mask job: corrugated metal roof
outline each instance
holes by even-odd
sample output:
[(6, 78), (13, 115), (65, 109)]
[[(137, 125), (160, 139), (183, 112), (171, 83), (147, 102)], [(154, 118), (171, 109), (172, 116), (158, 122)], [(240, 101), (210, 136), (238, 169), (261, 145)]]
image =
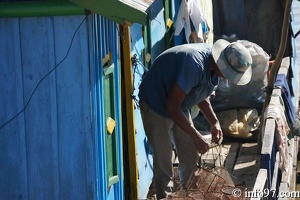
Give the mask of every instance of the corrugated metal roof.
[(138, 23), (143, 24), (146, 22), (147, 16), (147, 10), (152, 3), (155, 1), (153, 0), (69, 0), (80, 6), (92, 11), (93, 12), (103, 16), (117, 23), (122, 24), (126, 21), (132, 23)]
[(146, 12), (146, 11), (151, 4), (152, 4), (154, 0), (119, 0), (125, 4), (127, 4), (127, 5), (137, 9), (141, 11)]

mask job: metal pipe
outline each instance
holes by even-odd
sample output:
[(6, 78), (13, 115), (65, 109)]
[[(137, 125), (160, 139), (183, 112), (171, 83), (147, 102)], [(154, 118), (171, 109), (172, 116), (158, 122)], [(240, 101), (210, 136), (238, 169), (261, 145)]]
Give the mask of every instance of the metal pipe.
[(4, 2), (0, 3), (0, 18), (26, 17), (30, 17), (53, 16), (60, 16), (77, 15), (81, 15), (85, 14), (84, 8), (80, 7), (73, 3), (68, 1), (36, 1), (34, 2)]

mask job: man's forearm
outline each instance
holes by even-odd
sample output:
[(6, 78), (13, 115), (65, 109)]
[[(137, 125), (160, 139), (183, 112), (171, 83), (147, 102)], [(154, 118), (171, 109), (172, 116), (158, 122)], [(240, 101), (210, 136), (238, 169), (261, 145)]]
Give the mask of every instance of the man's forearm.
[(200, 110), (203, 114), (207, 120), (210, 124), (211, 125), (216, 125), (214, 124), (219, 123), (218, 119), (211, 105), (209, 98), (206, 99), (198, 104), (198, 106)]
[(176, 125), (189, 135), (190, 137), (195, 138), (197, 136), (198, 132), (195, 128), (189, 121), (188, 119), (180, 108), (170, 108), (169, 106), (168, 111), (168, 112), (170, 116)]

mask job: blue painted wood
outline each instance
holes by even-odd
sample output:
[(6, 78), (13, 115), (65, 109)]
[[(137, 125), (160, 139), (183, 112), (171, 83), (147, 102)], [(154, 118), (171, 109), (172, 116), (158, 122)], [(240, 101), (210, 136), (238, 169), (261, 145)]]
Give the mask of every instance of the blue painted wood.
[[(138, 182), (138, 199), (146, 199), (150, 184), (152, 183), (152, 176), (153, 178), (152, 168), (149, 168), (152, 162), (152, 155), (147, 155), (147, 150), (144, 145), (144, 141), (146, 138), (144, 130), (139, 107), (138, 102), (138, 98), (139, 86), (141, 82), (144, 71), (143, 67), (139, 64), (135, 65), (137, 66), (133, 66), (133, 75), (134, 80), (133, 81), (133, 95), (137, 100), (135, 103), (134, 118), (135, 122), (136, 136), (136, 143), (137, 161), (138, 161), (137, 165), (139, 177)], [(134, 55), (136, 54), (138, 59), (142, 64), (142, 51), (145, 49), (142, 36), (142, 26), (138, 24), (134, 24), (130, 27), (131, 37), (131, 47), (132, 51), (131, 54)]]
[[(22, 68), (21, 65), (21, 54), (19, 46), (20, 42), (20, 37), (16, 34), (10, 34), (19, 32), (19, 19), (4, 19), (0, 21), (0, 37), (2, 38), (0, 41), (0, 57), (1, 61), (0, 68), (0, 125), (6, 122), (22, 109), (24, 104), (23, 99)], [(25, 145), (26, 141), (24, 127), (25, 127), (24, 120), (24, 115), (22, 112), (18, 118), (13, 121), (7, 126), (3, 127), (0, 131), (0, 164), (1, 168), (0, 173), (0, 193), (0, 199), (9, 199), (26, 198), (28, 197), (27, 182), (27, 171), (26, 152)], [(22, 163), (23, 167), (19, 167), (20, 163)]]
[[(67, 133), (58, 135), (60, 154), (59, 152), (60, 178), (61, 181), (60, 186), (62, 199), (78, 199), (91, 198), (87, 190), (90, 177), (87, 177), (88, 169), (94, 165), (88, 166), (87, 163), (78, 164), (78, 161), (86, 161), (86, 154), (92, 153), (86, 151), (85, 138), (85, 134), (90, 134), (90, 114), (89, 91), (89, 62), (88, 58), (87, 33), (86, 23), (84, 23), (73, 42), (69, 55), (65, 61), (56, 71), (57, 80), (55, 85), (58, 89), (57, 94), (60, 100), (57, 104), (58, 113), (57, 114), (59, 123), (58, 128), (58, 133)], [(60, 37), (63, 35), (73, 34), (71, 30), (75, 30), (80, 22), (82, 21), (83, 17), (79, 17), (74, 19), (66, 18), (63, 20), (56, 21), (54, 29), (55, 29), (55, 38), (59, 38), (55, 42), (56, 47), (62, 44), (69, 44), (71, 37)], [(56, 49), (56, 64), (63, 58), (68, 47), (68, 45), (63, 45), (63, 49), (62, 47)]]
[(99, 77), (99, 68), (100, 62), (96, 55), (99, 55), (98, 52), (100, 42), (98, 37), (99, 35), (97, 27), (96, 25), (98, 21), (98, 17), (91, 17), (90, 24), (92, 35), (90, 38), (90, 46), (93, 46), (90, 58), (92, 64), (91, 67), (91, 98), (93, 106), (93, 112), (92, 112), (94, 132), (95, 142), (96, 172), (97, 170), (96, 177), (96, 193), (98, 198), (102, 199), (107, 195), (101, 191), (101, 189), (105, 183), (99, 176), (100, 175), (105, 172), (100, 172), (101, 166), (100, 160), (99, 158), (103, 156), (104, 156), (104, 152), (100, 150), (101, 140), (99, 143), (101, 127), (99, 126), (99, 122), (101, 114), (100, 115), (101, 104), (99, 101), (99, 95), (95, 95), (99, 93), (99, 89), (100, 81), (98, 77)]
[[(180, 7), (181, 1), (179, 0), (174, 0), (173, 2), (172, 13), (174, 13), (173, 19), (174, 19), (173, 23), (177, 23), (176, 22), (178, 16), (178, 12)], [(176, 36), (175, 34), (174, 36), (174, 46), (179, 45), (186, 43), (185, 35), (184, 31), (180, 31), (182, 32), (180, 34)]]
[[(26, 110), (15, 119), (0, 130), (0, 158), (1, 162), (0, 171), (0, 178), (7, 181), (0, 181), (0, 199), (96, 199), (96, 185), (95, 142), (92, 130), (90, 95), (90, 71), (88, 37), (88, 30), (85, 22), (75, 37), (69, 54), (64, 62), (52, 73), (44, 79), (34, 94)], [(0, 24), (1, 45), (0, 50), (1, 67), (0, 74), (0, 110), (0, 126), (23, 108), (38, 82), (57, 64), (63, 59), (66, 54), (74, 32), (85, 16), (75, 17), (56, 17), (1, 19)]]
[[(139, 89), (138, 89), (144, 73), (144, 69), (142, 65), (137, 63), (137, 66), (133, 66), (133, 91), (132, 95), (136, 98), (134, 114), (135, 119), (136, 137), (137, 164), (139, 177), (138, 182), (138, 199), (146, 199), (149, 188), (152, 182), (153, 174), (153, 165), (152, 150), (150, 145), (145, 134), (142, 121), (138, 104), (138, 95)], [(165, 23), (163, 12), (163, 3), (160, 1), (156, 1), (151, 5), (149, 17), (150, 22), (148, 24), (150, 40), (148, 42), (151, 46), (151, 62), (162, 52), (166, 49), (166, 45), (164, 37), (166, 32), (166, 28)], [(145, 47), (143, 43), (142, 26), (138, 24), (133, 24), (131, 27), (131, 38), (132, 44), (131, 48), (132, 50), (131, 54), (134, 55), (136, 54), (140, 62), (143, 63), (143, 51)]]
[[(137, 101), (134, 112), (135, 119), (136, 137), (136, 144), (138, 172), (139, 176), (138, 183), (138, 199), (146, 199), (149, 188), (152, 182), (153, 174), (153, 165), (152, 150), (150, 145), (145, 135), (139, 108)], [(164, 38), (166, 32), (166, 28), (164, 16), (163, 11), (163, 5), (162, 1), (155, 1), (151, 6), (149, 16), (149, 22), (148, 26), (150, 39), (147, 43), (151, 45), (151, 63), (162, 52), (166, 49), (166, 42)], [(140, 62), (143, 63), (143, 52), (144, 48), (143, 43), (142, 29), (141, 25), (133, 24), (131, 27), (132, 55), (136, 54)], [(144, 73), (144, 69), (139, 63), (137, 66), (133, 66), (134, 82), (133, 94), (138, 102), (139, 85), (142, 79)]]
[[(24, 108), (27, 101), (31, 99), (25, 111), (0, 130), (0, 180), (7, 180), (0, 182), (0, 199), (123, 199), (123, 161), (119, 162), (120, 181), (109, 188), (107, 187), (106, 172), (105, 143), (106, 123), (104, 118), (102, 73), (101, 60), (108, 52), (112, 53), (115, 65), (115, 88), (116, 94), (114, 102), (116, 106), (116, 130), (118, 138), (119, 159), (122, 160), (122, 141), (120, 95), (120, 70), (118, 54), (118, 30), (116, 24), (98, 15), (89, 16), (78, 30), (67, 55), (73, 34), (85, 16), (55, 17), (43, 17), (0, 19), (0, 61), (0, 126)], [(45, 75), (64, 59), (66, 58), (52, 73), (45, 77)], [(39, 81), (46, 77), (40, 84), (32, 97), (31, 96)]]
[[(104, 107), (101, 105), (104, 105), (104, 100), (102, 95), (103, 91), (103, 87), (102, 66), (102, 58), (104, 58), (106, 54), (105, 43), (102, 41), (105, 41), (104, 35), (104, 31), (105, 19), (99, 16), (97, 16), (96, 15), (97, 19), (96, 29), (98, 29), (98, 35), (95, 37), (98, 37), (99, 48), (97, 49), (97, 53), (95, 56), (98, 61), (97, 70), (97, 77), (96, 77), (99, 82), (98, 83), (98, 89), (96, 94), (98, 99), (99, 107), (98, 125), (105, 123), (104, 115)], [(100, 157), (99, 156), (100, 161), (100, 165), (98, 171), (98, 178), (100, 181), (100, 188), (99, 193), (102, 194), (103, 198), (106, 199), (108, 194), (107, 188), (108, 188), (106, 176), (106, 163), (105, 142), (106, 144), (105, 137), (106, 132), (104, 128), (105, 127), (98, 126), (102, 128), (100, 128), (98, 133), (95, 134), (99, 134), (99, 147), (98, 151), (102, 153)]]
[[(118, 44), (117, 46), (118, 39), (117, 28), (116, 24), (98, 15), (93, 15), (91, 26), (95, 33), (91, 39), (91, 43), (95, 45), (91, 56), (92, 66), (92, 79), (91, 81), (93, 94), (92, 92), (93, 108), (94, 106), (93, 112), (95, 132), (96, 151), (97, 163), (97, 196), (101, 199), (124, 199), (123, 190), (123, 177), (122, 170), (123, 172), (122, 153), (122, 140), (120, 102), (120, 71), (118, 53)], [(113, 56), (113, 60), (115, 67), (115, 87), (116, 95), (114, 103), (118, 112), (115, 113), (116, 119), (116, 126), (115, 130), (117, 135), (118, 142), (119, 168), (120, 176), (120, 181), (108, 188), (106, 170), (106, 131), (106, 122), (104, 110), (104, 96), (102, 95), (104, 90), (103, 85), (103, 81), (102, 60), (110, 51)]]
[[(46, 78), (41, 84), (39, 88), (32, 97), (30, 102), (24, 113), (25, 121), (26, 150), (28, 198), (32, 199), (53, 198), (52, 187), (52, 173), (49, 173), (52, 167), (52, 147), (50, 142), (46, 142), (52, 140), (51, 123), (49, 123), (51, 115), (50, 104), (51, 106), (49, 84), (50, 86), (50, 79)], [(54, 42), (51, 27), (45, 24), (51, 24), (50, 18), (22, 18), (20, 21), (20, 42), (23, 78), (23, 82), (24, 90), (23, 89), (25, 103), (28, 101), (37, 84), (54, 65), (54, 52), (53, 45), (48, 45)]]
[[(115, 194), (116, 199), (124, 199), (124, 179), (123, 170), (122, 170), (124, 166), (123, 161), (123, 149), (122, 128), (122, 120), (121, 116), (122, 112), (121, 103), (121, 95), (116, 95), (115, 97), (116, 111), (116, 119), (117, 123), (116, 128), (115, 127), (117, 133), (120, 133), (117, 135), (117, 139), (119, 143), (119, 172), (120, 182), (116, 185)], [(118, 49), (121, 47), (119, 47), (118, 38), (119, 36), (117, 24), (110, 22), (110, 29), (109, 31), (112, 35), (112, 39), (108, 40), (110, 41), (110, 48), (113, 49), (112, 53), (115, 65), (115, 86), (116, 86), (115, 90), (116, 94), (121, 94), (121, 69), (120, 62), (118, 58), (119, 53)]]
[(156, 57), (166, 49), (166, 46), (164, 36), (166, 32), (166, 23), (164, 17), (164, 11), (163, 2), (161, 1), (155, 1), (151, 6), (149, 17), (151, 25), (150, 29), (151, 33), (150, 32), (151, 42), (151, 61), (154, 61)]

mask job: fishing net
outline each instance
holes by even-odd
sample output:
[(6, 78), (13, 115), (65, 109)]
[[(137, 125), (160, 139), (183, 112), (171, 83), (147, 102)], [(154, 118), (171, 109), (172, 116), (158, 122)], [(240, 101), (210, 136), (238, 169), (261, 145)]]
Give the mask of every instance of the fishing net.
[[(193, 171), (190, 176), (184, 188), (175, 192), (170, 195), (167, 199), (186, 200), (208, 200), (206, 199), (215, 200), (242, 200), (247, 199), (245, 196), (247, 188), (244, 186), (235, 186), (230, 174), (226, 168), (222, 166), (206, 166), (205, 164), (201, 164)], [(201, 156), (199, 162), (201, 163)]]

